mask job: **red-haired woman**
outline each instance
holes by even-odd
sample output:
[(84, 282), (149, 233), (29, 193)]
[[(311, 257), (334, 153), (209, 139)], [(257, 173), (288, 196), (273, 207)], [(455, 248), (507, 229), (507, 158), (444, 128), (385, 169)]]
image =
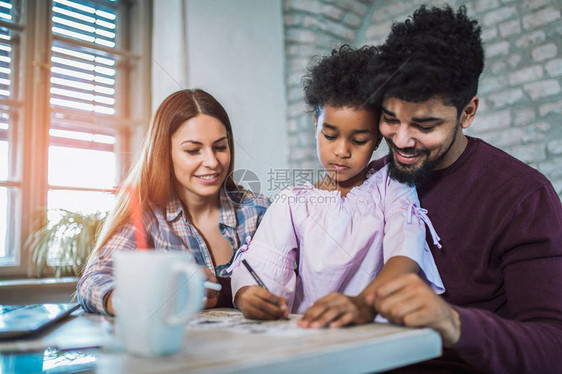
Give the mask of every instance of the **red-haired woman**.
[[(226, 270), (239, 246), (253, 235), (269, 204), (264, 196), (245, 193), (232, 179), (234, 160), (233, 134), (229, 118), (221, 104), (211, 95), (200, 89), (186, 89), (172, 94), (164, 100), (156, 111), (143, 146), (141, 157), (126, 179), (125, 185), (133, 186), (138, 192), (149, 247), (166, 250), (182, 248), (192, 253), (197, 263), (203, 267), (209, 280), (218, 281), (224, 286), (220, 294), (208, 293), (206, 307), (227, 306), (231, 303), (229, 274)], [(78, 300), (86, 311), (109, 314), (114, 314), (112, 299), (114, 284), (112, 265), (112, 254), (117, 250), (136, 250), (134, 227), (130, 218), (128, 192), (122, 188), (118, 194), (115, 207), (106, 221), (102, 231), (77, 287)]]

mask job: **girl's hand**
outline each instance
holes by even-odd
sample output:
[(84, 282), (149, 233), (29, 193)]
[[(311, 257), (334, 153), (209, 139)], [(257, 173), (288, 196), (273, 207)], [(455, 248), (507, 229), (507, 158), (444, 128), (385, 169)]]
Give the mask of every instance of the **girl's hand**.
[(318, 300), (306, 311), (301, 319), (297, 322), (298, 326), (305, 328), (320, 328), (327, 327), (336, 328), (351, 324), (355, 324), (372, 322), (375, 315), (372, 307), (367, 305), (362, 297), (358, 296), (354, 297), (347, 296), (336, 292), (333, 292)]
[(257, 286), (246, 286), (239, 289), (235, 296), (234, 303), (242, 312), (245, 317), (249, 319), (272, 320), (276, 320), (282, 318), (287, 318), (289, 313), (286, 299), (272, 294), (264, 288)]

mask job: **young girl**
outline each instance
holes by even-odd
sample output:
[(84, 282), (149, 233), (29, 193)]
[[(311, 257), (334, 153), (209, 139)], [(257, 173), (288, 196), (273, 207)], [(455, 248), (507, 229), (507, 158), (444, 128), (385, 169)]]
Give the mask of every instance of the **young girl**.
[[(254, 237), (248, 245), (242, 248), (233, 263), (232, 290), (234, 302), (247, 318), (270, 319), (286, 317), (289, 312), (303, 313), (316, 301), (333, 291), (353, 296), (358, 295), (375, 279), (374, 284), (404, 273), (421, 273), (437, 292), (443, 292), (443, 285), (425, 239), (425, 224), (429, 228), (435, 243), (439, 240), (424, 210), (420, 208), (415, 188), (392, 180), (386, 167), (376, 172), (368, 169), (369, 160), (382, 139), (377, 126), (379, 113), (372, 108), (364, 106), (369, 98), (361, 89), (368, 78), (365, 69), (368, 60), (378, 57), (375, 47), (366, 47), (356, 50), (344, 45), (311, 68), (304, 87), (305, 100), (315, 111), (314, 119), (319, 159), (326, 171), (326, 179), (313, 186), (295, 187), (287, 190), (271, 205)], [(264, 282), (267, 289), (256, 286), (256, 282), (245, 266), (237, 266), (243, 257)], [(338, 316), (329, 316), (332, 321)]]
[[(190, 90), (186, 89), (171, 94), (159, 106), (152, 121), (137, 165), (128, 176), (125, 184), (136, 188), (143, 214), (143, 222), (147, 232), (149, 246), (160, 250), (181, 249), (192, 253), (197, 263), (203, 267), (209, 280), (222, 283), (223, 288), (220, 295), (208, 295), (206, 307), (231, 305), (231, 299), (228, 267), (236, 250), (247, 236), (253, 235), (269, 204), (265, 197), (256, 195), (251, 199), (246, 199), (247, 194), (231, 179), (234, 162), (233, 134), (228, 115), (220, 103), (208, 93), (199, 89)], [(118, 195), (114, 210), (109, 216), (77, 287), (78, 299), (86, 311), (110, 314), (114, 313), (112, 298), (114, 283), (112, 267), (112, 255), (116, 251), (137, 249), (129, 211), (129, 195), (123, 188)]]

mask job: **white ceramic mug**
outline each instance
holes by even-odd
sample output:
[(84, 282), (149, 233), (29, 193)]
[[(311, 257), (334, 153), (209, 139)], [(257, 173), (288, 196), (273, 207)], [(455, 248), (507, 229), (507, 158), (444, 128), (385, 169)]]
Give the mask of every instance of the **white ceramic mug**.
[(203, 271), (194, 261), (190, 253), (183, 251), (168, 251), (144, 250), (142, 251), (117, 251), (114, 255), (114, 273), (116, 284), (115, 292), (116, 332), (128, 352), (146, 356), (152, 356), (172, 354), (180, 350), (183, 342), (184, 326), (192, 315), (201, 310), (204, 296), (203, 285)]

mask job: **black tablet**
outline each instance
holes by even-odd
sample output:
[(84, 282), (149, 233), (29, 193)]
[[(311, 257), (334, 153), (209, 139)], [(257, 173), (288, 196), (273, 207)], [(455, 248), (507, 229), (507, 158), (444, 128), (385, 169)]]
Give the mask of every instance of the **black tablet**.
[(79, 307), (77, 303), (63, 303), (59, 304), (45, 304), (23, 305), (0, 305), (0, 340), (21, 338), (33, 335), (63, 319)]

